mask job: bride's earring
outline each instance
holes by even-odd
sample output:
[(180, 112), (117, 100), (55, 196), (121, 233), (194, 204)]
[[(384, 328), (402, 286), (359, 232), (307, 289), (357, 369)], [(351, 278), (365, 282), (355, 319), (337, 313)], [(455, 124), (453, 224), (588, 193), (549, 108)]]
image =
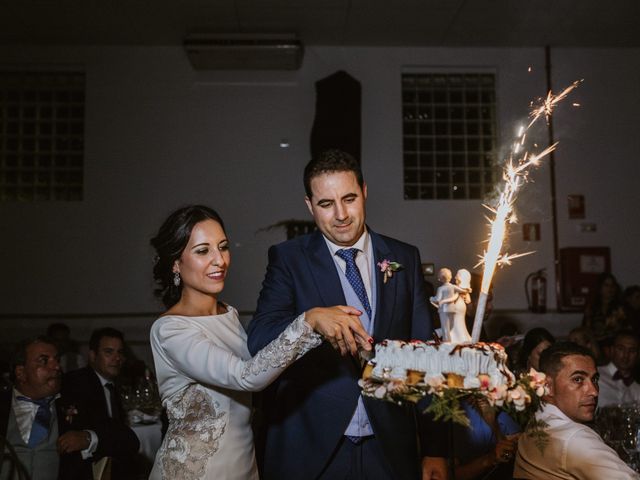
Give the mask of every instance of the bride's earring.
[(179, 286), (181, 282), (181, 278), (179, 272), (174, 272), (174, 276), (173, 281), (174, 284), (177, 288)]

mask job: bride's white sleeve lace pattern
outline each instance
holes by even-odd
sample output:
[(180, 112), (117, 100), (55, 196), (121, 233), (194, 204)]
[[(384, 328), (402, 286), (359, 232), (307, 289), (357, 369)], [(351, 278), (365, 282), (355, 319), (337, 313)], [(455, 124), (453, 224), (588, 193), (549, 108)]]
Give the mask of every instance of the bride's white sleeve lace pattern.
[(265, 372), (271, 368), (277, 369), (286, 367), (312, 349), (318, 346), (322, 343), (322, 337), (313, 330), (309, 324), (305, 322), (305, 316), (303, 314), (298, 317), (274, 340), (257, 353), (254, 357), (246, 362), (242, 372), (242, 378), (245, 379), (252, 375), (258, 375), (262, 372)]

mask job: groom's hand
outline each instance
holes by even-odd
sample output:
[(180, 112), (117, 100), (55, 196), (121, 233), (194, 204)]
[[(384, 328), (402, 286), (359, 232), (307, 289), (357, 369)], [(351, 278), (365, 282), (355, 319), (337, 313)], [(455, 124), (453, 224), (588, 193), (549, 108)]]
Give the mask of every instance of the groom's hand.
[(353, 307), (347, 306), (334, 306), (332, 307), (319, 307), (311, 309), (305, 313), (305, 320), (315, 331), (319, 333), (337, 350), (343, 355), (350, 353), (353, 355), (358, 355), (358, 346), (365, 351), (371, 351), (373, 340), (363, 327), (359, 319), (362, 312)]

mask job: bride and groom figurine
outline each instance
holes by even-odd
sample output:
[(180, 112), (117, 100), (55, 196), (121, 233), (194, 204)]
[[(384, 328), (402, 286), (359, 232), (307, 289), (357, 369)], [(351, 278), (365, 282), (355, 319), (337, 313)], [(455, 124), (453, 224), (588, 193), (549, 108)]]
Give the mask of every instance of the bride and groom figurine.
[(456, 344), (463, 343), (471, 343), (471, 337), (466, 327), (465, 319), (466, 311), (466, 305), (471, 302), (470, 294), (472, 290), (470, 286), (471, 275), (469, 271), (465, 269), (459, 269), (455, 277), (455, 284), (451, 283), (452, 277), (452, 273), (450, 269), (446, 268), (441, 268), (438, 273), (438, 279), (442, 284), (437, 290), (435, 296), (430, 297), (431, 303), (438, 309), (441, 326), (443, 334), (443, 341)]

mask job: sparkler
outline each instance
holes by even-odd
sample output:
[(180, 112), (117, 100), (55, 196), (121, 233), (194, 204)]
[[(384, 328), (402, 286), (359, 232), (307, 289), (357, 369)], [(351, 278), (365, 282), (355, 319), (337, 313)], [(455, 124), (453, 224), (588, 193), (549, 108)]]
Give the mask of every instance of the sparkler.
[(529, 115), (532, 119), (527, 127), (520, 127), (516, 140), (512, 146), (509, 158), (503, 170), (503, 185), (496, 208), (483, 205), (494, 215), (493, 219), (487, 217), (490, 223), (490, 231), (487, 248), (477, 266), (484, 264), (484, 269), (480, 293), (477, 306), (472, 333), (472, 343), (479, 341), (486, 304), (489, 289), (496, 266), (510, 265), (514, 259), (534, 252), (529, 252), (517, 254), (501, 253), (503, 244), (508, 228), (508, 223), (516, 223), (514, 205), (519, 189), (526, 183), (529, 173), (529, 169), (540, 164), (540, 160), (556, 149), (557, 142), (536, 154), (531, 155), (526, 150), (519, 159), (518, 156), (524, 147), (527, 132), (534, 123), (544, 116), (547, 122), (557, 104), (563, 99), (583, 81), (579, 80), (574, 82), (560, 93), (554, 96), (550, 90), (545, 99), (540, 99), (539, 105), (533, 106)]

